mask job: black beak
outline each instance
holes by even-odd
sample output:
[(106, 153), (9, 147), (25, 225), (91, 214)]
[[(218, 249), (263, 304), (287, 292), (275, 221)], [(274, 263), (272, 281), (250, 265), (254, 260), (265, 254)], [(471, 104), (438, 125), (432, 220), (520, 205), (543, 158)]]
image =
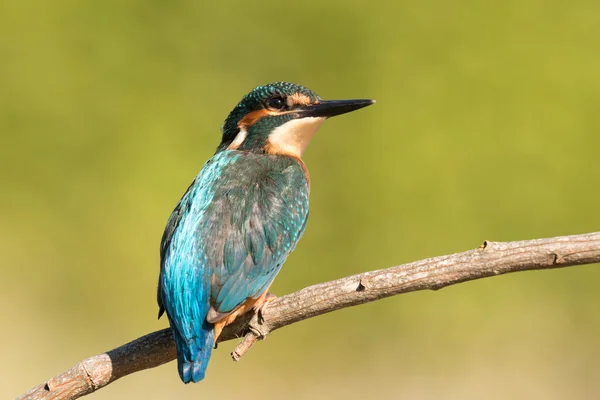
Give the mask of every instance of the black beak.
[(319, 103), (307, 105), (297, 109), (297, 111), (301, 117), (323, 117), (327, 118), (357, 110), (375, 103), (375, 101), (370, 99), (355, 99), (351, 100), (340, 100), (322, 101)]

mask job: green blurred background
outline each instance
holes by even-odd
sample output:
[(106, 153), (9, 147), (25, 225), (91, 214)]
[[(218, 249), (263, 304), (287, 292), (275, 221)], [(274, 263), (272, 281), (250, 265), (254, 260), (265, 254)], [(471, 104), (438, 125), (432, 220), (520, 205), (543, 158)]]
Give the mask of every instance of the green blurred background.
[[(249, 3), (245, 2), (70, 0), (55, 2), (3, 0), (0, 4), (0, 159), (0, 230), (2, 323), (0, 397), (12, 398), (87, 357), (108, 350), (168, 324), (156, 318), (155, 290), (158, 271), (158, 246), (166, 220), (186, 187), (219, 143), (221, 122), (240, 98), (254, 86), (281, 79), (305, 85), (326, 99), (368, 97), (378, 100), (376, 106), (326, 122), (304, 156), (312, 175), (311, 216), (305, 236), (271, 289), (279, 296), (315, 283), (365, 271), (477, 247), (484, 240), (515, 240), (590, 232), (599, 229), (600, 9), (599, 1), (409, 1)], [(597, 265), (558, 270), (522, 273), (458, 285), (438, 292), (413, 293), (334, 313), (287, 327), (253, 348), (239, 364), (228, 359), (234, 342), (224, 343), (213, 355), (205, 383), (181, 385), (173, 363), (125, 378), (93, 395), (94, 399), (135, 398), (347, 398), (476, 399), (580, 399), (600, 397), (600, 321)]]

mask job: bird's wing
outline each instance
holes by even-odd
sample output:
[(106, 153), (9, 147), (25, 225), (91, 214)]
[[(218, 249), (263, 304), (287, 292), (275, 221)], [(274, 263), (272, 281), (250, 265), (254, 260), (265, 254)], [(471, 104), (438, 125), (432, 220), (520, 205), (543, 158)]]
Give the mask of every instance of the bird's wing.
[[(248, 298), (256, 298), (266, 291), (304, 231), (308, 214), (308, 183), (302, 167), (297, 160), (281, 161), (274, 166), (257, 159), (255, 163), (246, 160), (238, 163), (240, 157), (221, 152), (208, 162), (183, 197), (168, 221), (161, 244), (161, 277), (164, 272), (166, 262), (177, 268), (184, 268), (179, 273), (199, 270), (206, 271), (199, 275), (194, 274), (197, 279), (210, 279), (210, 306), (220, 318), (233, 311)], [(181, 252), (192, 252), (194, 265), (176, 267)], [(164, 308), (161, 297), (161, 279), (159, 279), (158, 303), (162, 314)], [(208, 282), (195, 282), (195, 287)], [(194, 249), (187, 248), (192, 242)]]
[(266, 291), (277, 274), (288, 255), (294, 248), (304, 231), (308, 214), (308, 184), (302, 167), (295, 160), (284, 169), (267, 169), (257, 173), (243, 185), (227, 184), (225, 190), (217, 192), (197, 230), (202, 237), (203, 254), (212, 268), (210, 301), (213, 311), (210, 319), (214, 322), (235, 309), (249, 298), (257, 298)]
[(162, 279), (161, 279), (167, 256), (167, 252), (171, 243), (174, 234), (182, 218), (188, 211), (191, 204), (191, 200), (189, 195), (190, 191), (195, 185), (197, 179), (195, 179), (186, 191), (184, 195), (171, 214), (169, 218), (161, 239), (160, 252), (160, 272), (157, 293), (157, 301), (159, 308), (158, 318), (161, 317), (165, 310), (161, 295), (162, 287)]

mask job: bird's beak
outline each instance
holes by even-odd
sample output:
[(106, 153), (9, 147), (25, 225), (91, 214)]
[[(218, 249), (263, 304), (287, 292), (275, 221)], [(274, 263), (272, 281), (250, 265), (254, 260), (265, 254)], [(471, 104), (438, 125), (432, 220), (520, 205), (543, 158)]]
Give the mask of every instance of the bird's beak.
[(296, 110), (301, 118), (308, 117), (322, 117), (327, 118), (357, 110), (375, 103), (375, 100), (367, 99), (354, 99), (350, 100), (338, 100), (322, 101), (318, 103), (307, 105)]

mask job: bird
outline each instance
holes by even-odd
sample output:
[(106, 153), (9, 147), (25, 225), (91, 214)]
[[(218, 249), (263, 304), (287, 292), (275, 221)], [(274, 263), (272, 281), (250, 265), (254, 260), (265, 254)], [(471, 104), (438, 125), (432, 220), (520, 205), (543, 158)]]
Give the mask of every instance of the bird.
[(176, 346), (179, 377), (185, 383), (198, 382), (204, 379), (211, 353), (224, 327), (246, 312), (259, 312), (274, 296), (267, 292), (275, 277), (303, 234), (309, 213), (310, 176), (306, 165), (301, 158), (316, 131), (327, 118), (353, 111), (373, 104), (374, 100), (364, 99), (324, 101), (308, 88), (288, 82), (275, 82), (255, 88), (241, 99), (225, 120), (220, 143), (215, 153), (203, 166), (169, 217), (160, 245), (160, 267), (157, 298), (160, 317), (166, 312)]

